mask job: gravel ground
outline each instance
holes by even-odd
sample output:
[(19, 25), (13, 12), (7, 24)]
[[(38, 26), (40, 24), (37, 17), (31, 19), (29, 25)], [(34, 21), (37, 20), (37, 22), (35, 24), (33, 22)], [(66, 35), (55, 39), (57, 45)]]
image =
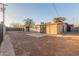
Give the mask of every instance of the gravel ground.
[(52, 36), (47, 36), (39, 37), (39, 38), (27, 35), (25, 34), (30, 34), (28, 32), (24, 32), (12, 31), (14, 32), (10, 31), (12, 32), (8, 32), (6, 33), (10, 36), (11, 40), (12, 43), (15, 51), (16, 56), (79, 56), (79, 38), (77, 37), (78, 38), (70, 37), (62, 37), (64, 38), (60, 37), (54, 37), (51, 35)]

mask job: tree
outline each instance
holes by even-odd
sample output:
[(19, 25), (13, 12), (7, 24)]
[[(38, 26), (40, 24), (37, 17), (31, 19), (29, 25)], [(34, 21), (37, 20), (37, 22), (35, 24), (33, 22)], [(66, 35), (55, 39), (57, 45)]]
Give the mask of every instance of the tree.
[(66, 20), (64, 17), (55, 17), (54, 20), (55, 23), (61, 22), (61, 23)]
[(29, 18), (25, 19), (24, 20), (25, 25), (24, 23), (24, 25), (28, 32), (30, 31), (30, 28), (32, 28), (34, 24), (33, 20)]

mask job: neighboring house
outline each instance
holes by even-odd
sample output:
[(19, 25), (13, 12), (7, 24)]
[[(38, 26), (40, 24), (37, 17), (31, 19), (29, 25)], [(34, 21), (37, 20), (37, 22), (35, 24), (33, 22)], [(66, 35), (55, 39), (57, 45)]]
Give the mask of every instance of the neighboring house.
[(46, 33), (46, 25), (36, 25), (35, 27), (35, 31), (38, 32), (42, 33)]
[(62, 23), (58, 22), (60, 23), (53, 23), (42, 25), (36, 25), (35, 27), (37, 32), (40, 32), (50, 34), (61, 34), (65, 32), (67, 32), (67, 24), (66, 23)]
[(79, 32), (79, 27), (73, 27), (72, 31), (75, 32)]
[(74, 24), (67, 24), (67, 32), (73, 32), (73, 27), (74, 29), (73, 25)]

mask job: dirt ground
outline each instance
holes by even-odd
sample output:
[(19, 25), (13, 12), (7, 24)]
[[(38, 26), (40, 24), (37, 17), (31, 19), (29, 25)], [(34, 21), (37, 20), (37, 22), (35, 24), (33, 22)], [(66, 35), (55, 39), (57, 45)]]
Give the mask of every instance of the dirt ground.
[(40, 38), (34, 37), (27, 35), (25, 34), (29, 34), (27, 32), (23, 32), (13, 31), (14, 32), (10, 31), (12, 32), (7, 32), (7, 33), (11, 39), (11, 41), (13, 45), (15, 52), (16, 56), (79, 56), (79, 38), (77, 37), (78, 38), (71, 37), (73, 38), (69, 37), (53, 37), (52, 35), (50, 36), (46, 35), (48, 36), (38, 37)]

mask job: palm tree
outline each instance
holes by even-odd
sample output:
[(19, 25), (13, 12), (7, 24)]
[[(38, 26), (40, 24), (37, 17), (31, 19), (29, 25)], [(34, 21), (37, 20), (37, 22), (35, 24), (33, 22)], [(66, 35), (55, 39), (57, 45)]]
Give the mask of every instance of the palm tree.
[(55, 17), (54, 20), (55, 23), (61, 23), (66, 20), (64, 17)]
[(24, 25), (28, 32), (30, 31), (30, 28), (32, 28), (34, 24), (33, 20), (29, 18), (25, 19), (24, 20), (25, 25), (24, 23)]

